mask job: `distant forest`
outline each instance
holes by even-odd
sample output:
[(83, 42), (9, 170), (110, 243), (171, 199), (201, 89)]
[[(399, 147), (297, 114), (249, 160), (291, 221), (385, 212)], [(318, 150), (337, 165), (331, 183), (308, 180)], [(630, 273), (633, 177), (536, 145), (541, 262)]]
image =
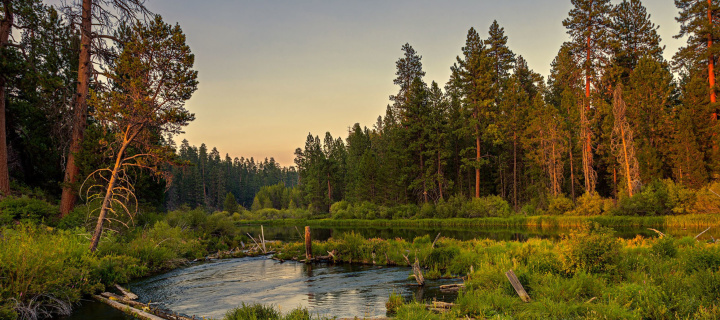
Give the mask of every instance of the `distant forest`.
[[(143, 133), (137, 144), (121, 149), (123, 122), (138, 114), (117, 106), (121, 86), (138, 89), (125, 80), (119, 53), (142, 49), (123, 46), (139, 36), (151, 38), (140, 26), (128, 27), (136, 17), (153, 17), (140, 0), (103, 1), (87, 10), (71, 5), (51, 6), (35, 1), (0, 1), (0, 195), (32, 194), (60, 205), (60, 213), (67, 216), (83, 193), (83, 181), (99, 168), (111, 168), (119, 149), (132, 161), (150, 149), (152, 163), (134, 161), (122, 177), (132, 184), (140, 202), (159, 207), (199, 206), (221, 209), (229, 194), (245, 208), (307, 209), (312, 212), (328, 212), (333, 202), (370, 203), (386, 206), (435, 203), (461, 198), (499, 196), (517, 210), (527, 204), (543, 208), (554, 199), (574, 200), (586, 195), (617, 199), (636, 195), (653, 182), (670, 179), (676, 183), (696, 189), (720, 178), (720, 130), (715, 67), (720, 51), (720, 0), (675, 0), (680, 34), (688, 42), (669, 62), (663, 58), (664, 48), (656, 27), (640, 0), (625, 0), (615, 5), (607, 0), (571, 0), (574, 7), (563, 22), (569, 39), (560, 47), (546, 78), (530, 69), (523, 57), (510, 49), (503, 27), (494, 20), (485, 34), (471, 27), (446, 80), (442, 83), (425, 79), (421, 55), (409, 44), (404, 44), (395, 68), (397, 90), (386, 110), (373, 124), (354, 124), (346, 137), (308, 134), (305, 145), (295, 150), (295, 166), (283, 168), (272, 159), (232, 158), (206, 146), (175, 145), (172, 139), (195, 116), (185, 111), (170, 124), (137, 122)], [(179, 108), (197, 87), (193, 70), (184, 79), (188, 91), (174, 96)], [(157, 32), (172, 34), (185, 41), (180, 28), (166, 25), (158, 16), (154, 23)], [(187, 50), (180, 60), (190, 66), (195, 57)]]

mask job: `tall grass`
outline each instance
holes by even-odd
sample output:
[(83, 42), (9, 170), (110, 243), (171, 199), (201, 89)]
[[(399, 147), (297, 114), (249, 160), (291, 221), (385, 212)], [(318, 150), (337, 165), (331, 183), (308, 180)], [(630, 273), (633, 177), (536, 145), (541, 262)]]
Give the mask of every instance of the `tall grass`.
[(255, 220), (243, 220), (239, 223), (250, 224), (277, 225), (304, 225), (320, 227), (357, 227), (361, 226), (372, 227), (530, 227), (547, 229), (554, 228), (577, 228), (592, 224), (597, 224), (608, 227), (715, 227), (720, 226), (720, 214), (701, 214), (696, 215), (656, 216), (637, 217), (633, 216), (519, 216), (479, 218), (418, 219), (400, 219), (396, 220), (382, 219), (369, 220), (365, 219), (348, 219), (344, 220), (328, 219), (315, 219)]

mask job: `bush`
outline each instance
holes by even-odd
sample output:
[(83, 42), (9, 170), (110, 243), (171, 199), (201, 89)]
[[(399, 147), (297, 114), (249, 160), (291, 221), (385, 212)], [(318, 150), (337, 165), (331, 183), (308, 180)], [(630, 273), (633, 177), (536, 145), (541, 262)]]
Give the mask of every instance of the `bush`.
[(652, 245), (651, 252), (655, 255), (659, 257), (666, 258), (675, 258), (677, 254), (678, 250), (675, 239), (669, 236), (665, 236), (657, 239)]
[(395, 314), (396, 313), (398, 308), (403, 305), (404, 301), (403, 297), (401, 295), (397, 294), (394, 292), (392, 292), (386, 304), (387, 313), (391, 314)]
[(622, 215), (649, 216), (662, 215), (682, 214), (691, 213), (695, 205), (696, 199), (695, 192), (687, 188), (668, 179), (669, 180), (657, 180), (643, 187), (642, 191), (636, 194), (632, 197), (625, 197), (621, 198), (615, 214)]
[(577, 204), (575, 210), (566, 212), (566, 213), (571, 215), (588, 216), (593, 216), (600, 215), (611, 210), (613, 206), (613, 202), (609, 199), (605, 199), (596, 193), (592, 194), (586, 193), (577, 199)]
[(551, 215), (561, 215), (572, 211), (574, 206), (573, 201), (562, 195), (559, 196), (550, 198), (548, 205), (547, 213)]
[(467, 199), (461, 195), (457, 196), (453, 195), (447, 201), (441, 200), (436, 204), (436, 209), (438, 218), (447, 218), (460, 217), (460, 214)]
[(620, 248), (620, 244), (618, 240), (614, 235), (612, 229), (597, 227), (593, 230), (582, 230), (578, 232), (574, 231), (563, 238), (560, 253), (560, 259), (562, 263), (564, 271), (569, 274), (576, 274), (577, 272), (598, 273), (613, 272), (619, 259)]
[(480, 198), (474, 198), (470, 201), (465, 203), (464, 210), (464, 217), (470, 218), (485, 217), (507, 217), (512, 213), (509, 203), (502, 198), (494, 195)]
[(44, 223), (50, 225), (56, 225), (60, 213), (58, 207), (48, 203), (42, 200), (30, 198), (25, 195), (19, 198), (13, 197), (6, 197), (0, 201), (0, 225), (7, 225), (14, 221), (18, 221), (26, 223)]
[[(93, 272), (90, 266), (95, 258), (88, 250), (89, 241), (71, 231), (59, 230), (24, 223), (12, 228), (1, 229), (0, 246), (0, 302), (0, 313), (10, 313), (9, 308), (16, 308), (23, 318), (33, 313), (54, 312), (69, 309), (70, 304), (79, 300), (83, 294), (102, 289), (102, 285), (97, 278), (92, 276)], [(12, 301), (16, 301), (14, 307), (4, 303)], [(83, 233), (78, 229), (76, 233)]]

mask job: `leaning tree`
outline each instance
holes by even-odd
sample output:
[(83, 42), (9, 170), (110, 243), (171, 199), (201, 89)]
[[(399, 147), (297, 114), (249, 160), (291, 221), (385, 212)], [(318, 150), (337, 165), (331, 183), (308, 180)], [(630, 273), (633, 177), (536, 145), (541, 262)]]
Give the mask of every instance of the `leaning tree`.
[(85, 181), (97, 181), (87, 188), (88, 200), (103, 199), (90, 249), (96, 249), (106, 221), (112, 219), (112, 215), (123, 213), (132, 217), (135, 212), (129, 209), (128, 202), (135, 198), (131, 181), (131, 172), (133, 168), (145, 169), (157, 175), (166, 175), (167, 163), (175, 162), (175, 153), (169, 145), (161, 143), (163, 137), (181, 133), (181, 128), (194, 119), (194, 115), (184, 108), (185, 103), (197, 89), (197, 71), (193, 70), (194, 58), (179, 25), (171, 26), (162, 21), (160, 15), (146, 25), (139, 23), (121, 27), (119, 34), (121, 52), (117, 58), (104, 72), (112, 89), (99, 93), (92, 94), (90, 102), (94, 109), (94, 116), (112, 135), (113, 139), (106, 144), (114, 160), (112, 167), (98, 169)]

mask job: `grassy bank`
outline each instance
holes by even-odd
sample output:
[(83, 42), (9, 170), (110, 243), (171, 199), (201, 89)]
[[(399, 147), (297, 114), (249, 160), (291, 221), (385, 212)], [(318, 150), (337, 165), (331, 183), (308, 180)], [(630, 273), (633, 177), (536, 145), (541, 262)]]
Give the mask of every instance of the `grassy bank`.
[(304, 225), (320, 227), (358, 226), (373, 227), (502, 227), (566, 228), (575, 228), (584, 226), (588, 224), (597, 224), (608, 227), (649, 227), (653, 228), (662, 227), (715, 227), (720, 226), (720, 214), (704, 214), (700, 215), (654, 216), (644, 217), (622, 216), (521, 216), (478, 218), (423, 219), (400, 219), (396, 220), (388, 219), (294, 219), (272, 220), (241, 220), (240, 223), (270, 225)]
[[(0, 319), (33, 319), (69, 313), (74, 303), (85, 295), (98, 292), (115, 283), (125, 283), (133, 279), (168, 270), (187, 264), (191, 260), (204, 258), (212, 253), (228, 250), (249, 242), (247, 236), (240, 234), (235, 226), (236, 220), (226, 213), (210, 214), (201, 209), (173, 211), (162, 215), (149, 213), (140, 218), (136, 227), (107, 232), (95, 254), (89, 251), (89, 233), (84, 225), (94, 222), (73, 216), (46, 225), (42, 218), (12, 220), (0, 228)], [(23, 200), (27, 205), (20, 205), (15, 198), (15, 207), (23, 210), (38, 207), (38, 202), (30, 199)], [(232, 256), (242, 256), (242, 252), (236, 252)]]
[[(404, 265), (404, 254), (412, 261), (417, 258), (424, 267), (426, 277), (464, 276), (466, 287), (460, 293), (453, 308), (446, 314), (441, 315), (425, 310), (424, 304), (411, 301), (394, 302), (397, 319), (457, 319), (461, 318), (524, 319), (720, 319), (720, 244), (698, 241), (692, 238), (638, 238), (627, 240), (616, 238), (611, 230), (600, 226), (594, 226), (572, 232), (559, 241), (532, 239), (524, 243), (486, 240), (459, 241), (440, 237), (433, 248), (430, 237), (420, 237), (410, 241), (399, 239), (365, 239), (356, 234), (346, 234), (336, 239), (313, 243), (313, 254), (326, 256), (328, 251), (334, 251), (336, 260), (358, 263), (390, 264), (396, 262)], [(521, 302), (504, 273), (512, 268), (532, 299), (529, 303)], [(304, 257), (304, 246), (299, 243), (285, 244), (280, 258)]]

